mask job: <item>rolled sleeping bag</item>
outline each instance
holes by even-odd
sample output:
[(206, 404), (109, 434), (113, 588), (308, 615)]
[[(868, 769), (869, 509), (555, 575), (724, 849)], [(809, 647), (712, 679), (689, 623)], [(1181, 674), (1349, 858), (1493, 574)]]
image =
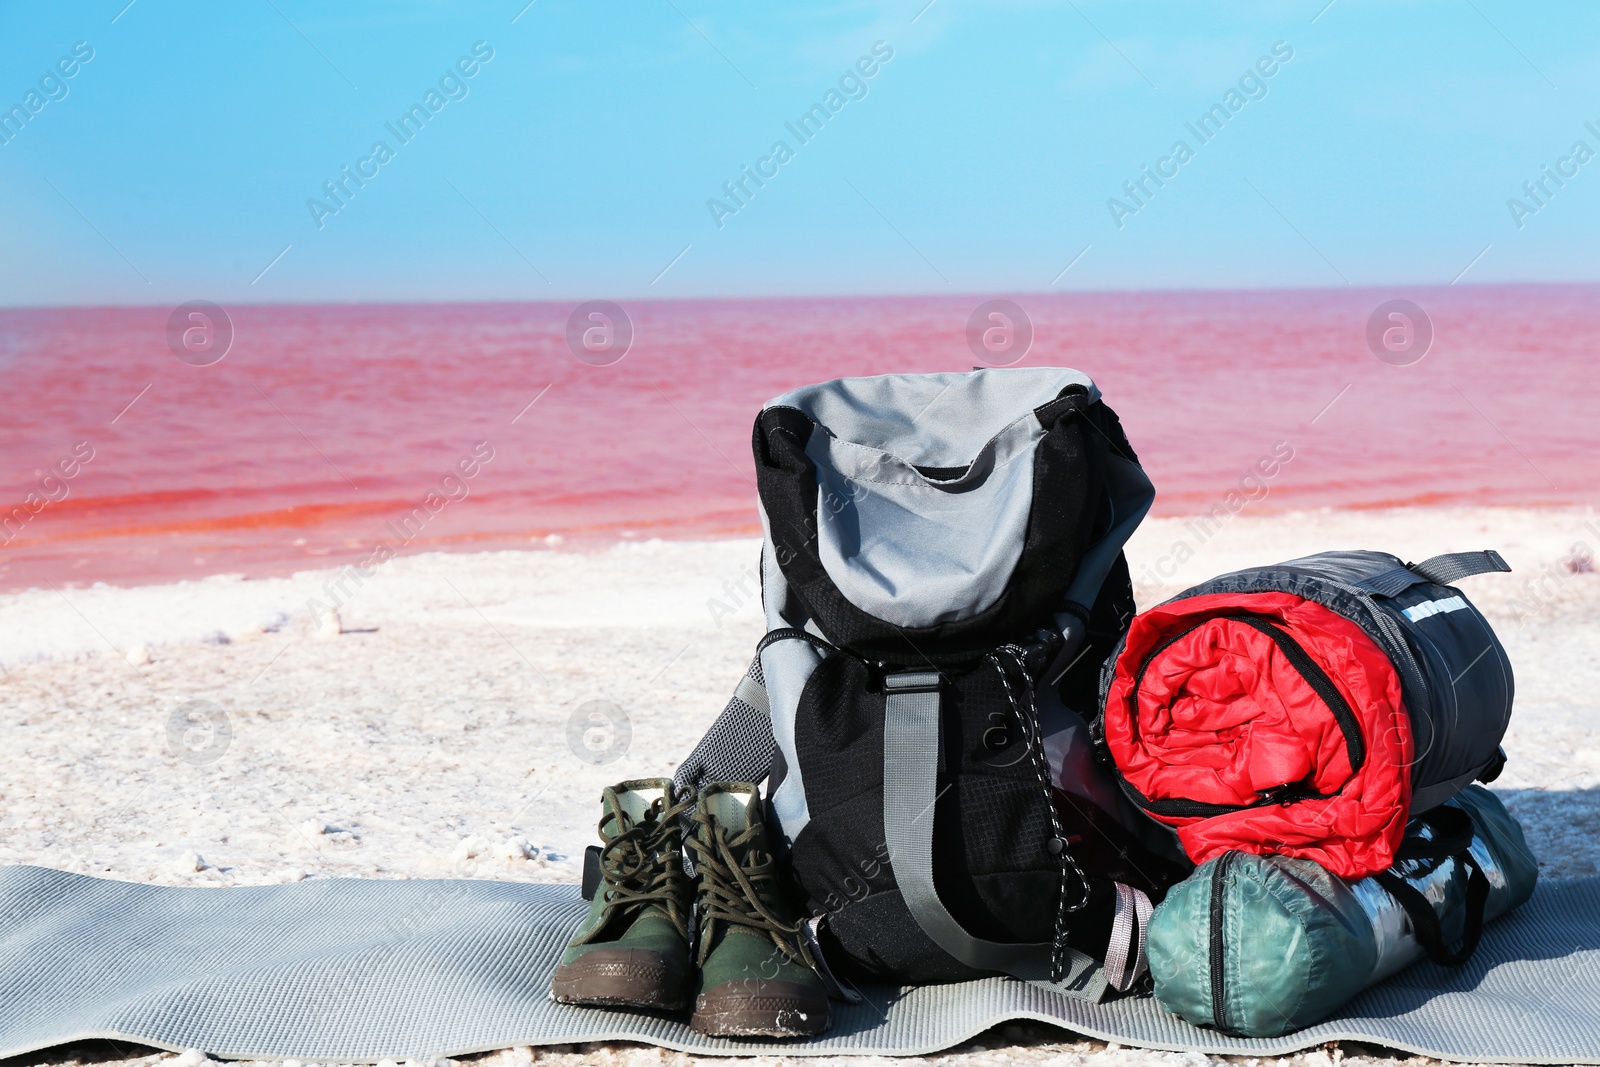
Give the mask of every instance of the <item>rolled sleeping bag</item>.
[(1146, 948), (1156, 996), (1163, 1006), (1193, 1024), (1251, 1037), (1274, 1036), (1307, 1027), (1331, 1014), (1360, 991), (1426, 956), (1444, 965), (1458, 965), (1471, 955), (1483, 925), (1527, 901), (1537, 881), (1537, 866), (1518, 825), (1495, 796), (1480, 786), (1468, 786), (1447, 804), (1412, 821), (1394, 869), (1351, 884), (1309, 860), (1229, 852), (1201, 866), (1153, 911)]
[(1499, 747), (1511, 715), (1514, 679), (1504, 649), (1484, 616), (1450, 583), (1471, 574), (1510, 570), (1497, 552), (1457, 553), (1410, 565), (1387, 553), (1341, 550), (1215, 578), (1137, 616), (1103, 671), (1100, 736), (1130, 797), (1154, 818), (1175, 828), (1188, 858), (1199, 864), (1231, 850), (1306, 858), (1349, 880), (1390, 868), (1410, 815), (1435, 808), (1472, 780), (1492, 781), (1505, 761)]

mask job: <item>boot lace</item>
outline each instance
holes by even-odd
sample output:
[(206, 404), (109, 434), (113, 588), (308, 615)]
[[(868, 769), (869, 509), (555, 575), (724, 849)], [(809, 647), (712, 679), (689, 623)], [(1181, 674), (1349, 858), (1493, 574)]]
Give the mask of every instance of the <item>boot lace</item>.
[(700, 936), (697, 954), (698, 964), (703, 965), (714, 943), (716, 923), (746, 928), (766, 937), (788, 958), (811, 967), (811, 963), (796, 945), (800, 926), (784, 920), (774, 909), (773, 901), (782, 893), (781, 876), (774, 856), (764, 848), (764, 830), (758, 824), (732, 835), (713, 818), (697, 812), (695, 819), (698, 832), (686, 842), (701, 880), (699, 899)]
[[(599, 829), (606, 842), (600, 857), (606, 902), (606, 920), (599, 925), (602, 929), (616, 916), (633, 916), (653, 905), (665, 914), (689, 940), (686, 883), (678, 840), (680, 818), (693, 808), (693, 801), (672, 802), (666, 797), (654, 800), (642, 819), (636, 822), (625, 812), (615, 808), (602, 818)], [(616, 828), (616, 832), (607, 838), (607, 825)]]

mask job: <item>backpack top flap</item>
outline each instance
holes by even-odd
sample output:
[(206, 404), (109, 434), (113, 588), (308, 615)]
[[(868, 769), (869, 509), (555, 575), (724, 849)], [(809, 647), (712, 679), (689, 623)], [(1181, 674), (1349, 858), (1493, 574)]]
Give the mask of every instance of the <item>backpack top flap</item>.
[(1120, 549), (1155, 495), (1111, 410), (1087, 375), (1064, 368), (1011, 368), (841, 379), (798, 389), (767, 403), (755, 422), (754, 447), (764, 525), (774, 561), (822, 634), (836, 643), (890, 663), (969, 654), (1028, 632), (1062, 611), (1087, 612)]

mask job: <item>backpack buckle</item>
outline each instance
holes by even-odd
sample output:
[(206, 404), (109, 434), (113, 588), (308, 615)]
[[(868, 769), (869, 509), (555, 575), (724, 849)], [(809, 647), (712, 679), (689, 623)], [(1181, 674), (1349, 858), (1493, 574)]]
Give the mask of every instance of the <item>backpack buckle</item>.
[(939, 693), (941, 689), (942, 677), (937, 671), (906, 671), (883, 676), (883, 686), (885, 691), (900, 694)]

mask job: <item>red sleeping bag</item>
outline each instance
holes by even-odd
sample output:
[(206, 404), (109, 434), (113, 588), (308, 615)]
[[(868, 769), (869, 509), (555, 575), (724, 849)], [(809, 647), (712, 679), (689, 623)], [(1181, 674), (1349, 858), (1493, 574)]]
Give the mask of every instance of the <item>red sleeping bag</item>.
[(1286, 592), (1202, 594), (1172, 602), (1136, 616), (1116, 665), (1105, 703), (1104, 740), (1131, 794), (1155, 817), (1175, 827), (1189, 858), (1198, 864), (1229, 850), (1306, 857), (1345, 878), (1358, 879), (1390, 867), (1405, 830), (1412, 794), (1413, 737), (1399, 677), (1391, 660), (1359, 625), (1325, 607)]

